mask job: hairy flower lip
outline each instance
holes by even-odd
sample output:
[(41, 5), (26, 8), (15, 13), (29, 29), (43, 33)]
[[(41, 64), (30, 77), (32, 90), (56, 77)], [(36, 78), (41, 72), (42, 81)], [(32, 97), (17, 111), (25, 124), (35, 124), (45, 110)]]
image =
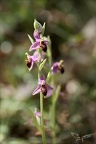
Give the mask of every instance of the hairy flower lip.
[(47, 89), (45, 85), (42, 85), (41, 87), (41, 91), (45, 97), (47, 94)]
[(31, 66), (31, 60), (29, 59), (30, 60), (26, 60), (26, 64), (29, 69)]
[(41, 40), (40, 45), (40, 46), (45, 53), (47, 50), (47, 44), (43, 41), (45, 40)]
[(59, 67), (60, 72), (63, 74), (64, 72), (64, 67)]

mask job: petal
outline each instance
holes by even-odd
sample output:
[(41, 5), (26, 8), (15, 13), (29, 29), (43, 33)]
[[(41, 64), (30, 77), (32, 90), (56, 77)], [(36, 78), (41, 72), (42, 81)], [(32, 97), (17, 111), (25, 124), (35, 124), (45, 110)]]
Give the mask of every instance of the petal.
[(41, 75), (38, 83), (40, 85), (44, 84), (45, 86), (46, 80), (44, 75)]
[(33, 56), (38, 57), (40, 55), (38, 51), (35, 51), (33, 55)]
[(33, 43), (30, 47), (29, 51), (35, 50), (39, 48), (40, 47), (39, 44), (40, 46), (40, 41), (37, 41)]
[(33, 67), (34, 63), (34, 61), (31, 62), (31, 68), (30, 66), (29, 71), (31, 71)]
[(44, 80), (39, 80), (38, 84), (41, 85), (45, 85), (46, 81)]
[(46, 45), (48, 45), (50, 43), (47, 37), (43, 37), (43, 40)]
[(35, 95), (41, 92), (40, 86), (39, 84), (35, 90), (34, 90), (32, 94)]
[(50, 97), (52, 95), (53, 89), (50, 85), (46, 84), (45, 85), (47, 89), (47, 93), (46, 97)]
[(45, 52), (42, 51), (42, 60), (44, 60), (45, 56)]
[(34, 61), (38, 61), (39, 63), (40, 59), (40, 55), (38, 51), (35, 51), (32, 58)]
[(42, 75), (40, 76), (40, 80), (44, 80), (45, 82), (45, 77), (46, 76)]
[(58, 66), (58, 62), (56, 62), (53, 64), (52, 71), (53, 75), (54, 74), (58, 72), (59, 72)]
[(49, 41), (48, 40), (44, 40), (44, 42), (47, 46), (49, 43)]
[(32, 61), (33, 61), (35, 62), (39, 59), (33, 56), (32, 57)]
[(53, 67), (52, 73), (54, 74), (58, 72), (59, 72), (58, 67)]
[(39, 112), (34, 112), (35, 116), (36, 116), (40, 117), (41, 115), (41, 113)]
[(40, 34), (36, 29), (33, 34), (34, 38), (36, 39), (40, 39)]

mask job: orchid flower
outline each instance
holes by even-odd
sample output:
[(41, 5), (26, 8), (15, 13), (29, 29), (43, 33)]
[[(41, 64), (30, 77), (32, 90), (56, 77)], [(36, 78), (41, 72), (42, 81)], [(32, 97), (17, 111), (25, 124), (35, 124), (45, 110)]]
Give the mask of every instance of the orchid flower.
[(46, 80), (44, 75), (42, 75), (39, 80), (37, 88), (33, 91), (33, 95), (37, 94), (41, 92), (42, 92), (42, 94), (46, 97), (48, 97), (52, 95), (53, 88), (49, 85), (46, 83)]
[[(34, 63), (40, 62), (41, 57), (39, 53), (40, 52), (35, 51), (33, 55), (31, 57), (28, 53), (24, 53), (27, 55), (27, 60), (25, 60), (26, 62), (26, 64), (29, 69), (29, 71), (32, 70)], [(44, 60), (44, 54), (42, 52), (42, 57)]]
[(55, 62), (52, 67), (51, 69), (53, 74), (58, 73), (59, 72), (64, 73), (64, 69), (63, 60), (58, 61), (60, 62)]
[(29, 51), (36, 50), (40, 48), (45, 52), (47, 51), (47, 47), (49, 43), (48, 39), (46, 37), (42, 37), (41, 39), (40, 34), (37, 30), (35, 30), (33, 35), (35, 39), (35, 41), (30, 47)]

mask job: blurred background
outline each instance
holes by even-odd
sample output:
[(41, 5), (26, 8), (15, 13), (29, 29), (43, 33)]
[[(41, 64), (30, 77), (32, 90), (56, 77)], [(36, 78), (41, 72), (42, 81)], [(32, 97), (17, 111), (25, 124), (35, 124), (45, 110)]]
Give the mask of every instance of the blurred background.
[[(71, 132), (77, 133), (81, 136), (92, 133), (96, 132), (96, 1), (94, 0), (1, 0), (0, 3), (0, 70), (0, 110), (0, 124), (1, 122), (0, 131), (0, 144), (34, 144), (41, 143), (41, 137), (35, 127), (33, 123), (24, 124), (31, 116), (29, 109), (29, 107), (37, 107), (39, 110), (39, 96), (32, 97), (32, 92), (37, 84), (37, 69), (36, 67), (29, 73), (25, 63), (26, 58), (25, 53), (28, 51), (31, 44), (26, 34), (33, 36), (33, 23), (35, 18), (42, 24), (46, 21), (46, 27), (45, 36), (50, 35), (52, 42), (52, 49), (53, 61), (64, 60), (65, 73), (63, 75), (59, 74), (56, 78), (56, 84), (61, 83), (62, 87), (62, 92), (58, 99), (56, 109), (56, 124), (57, 144), (74, 144), (75, 139), (71, 136)], [(50, 99), (44, 99), (44, 114), (48, 120), (49, 118), (49, 113)], [(90, 138), (85, 140), (83, 144), (96, 144), (96, 137), (94, 136)], [(52, 143), (50, 134), (46, 132), (48, 144)]]

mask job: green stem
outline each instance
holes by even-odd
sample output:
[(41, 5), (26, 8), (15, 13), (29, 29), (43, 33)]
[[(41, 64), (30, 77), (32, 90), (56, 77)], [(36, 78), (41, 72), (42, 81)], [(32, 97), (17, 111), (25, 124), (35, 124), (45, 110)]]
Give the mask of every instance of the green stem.
[(51, 41), (49, 36), (48, 39), (50, 43), (49, 47), (48, 45), (48, 51), (47, 49), (48, 53), (48, 60), (51, 67), (52, 63), (52, 58), (51, 45)]
[[(46, 140), (45, 133), (44, 124), (43, 111), (43, 96), (41, 92), (40, 93), (40, 106), (41, 118), (41, 122), (42, 132), (42, 136), (43, 144), (46, 144)], [(38, 81), (40, 77), (40, 71), (38, 66)]]
[(52, 110), (51, 108), (52, 112), (52, 128), (53, 140), (52, 138), (53, 144), (56, 144), (56, 135), (55, 130), (56, 132), (55, 125), (55, 118), (56, 114), (55, 111), (56, 103), (52, 103)]
[[(54, 75), (52, 73), (51, 85), (54, 89)], [(52, 104), (54, 100), (54, 91), (53, 89), (52, 100)]]
[(44, 125), (43, 112), (43, 96), (41, 92), (40, 93), (40, 105), (41, 117), (41, 122), (42, 132), (42, 136), (43, 144), (46, 144), (46, 140), (45, 133)]
[[(54, 131), (56, 131), (55, 127), (56, 123), (55, 124), (56, 111), (56, 102), (54, 102), (55, 94), (54, 96), (54, 92), (53, 90), (52, 101), (51, 110), (52, 124), (52, 136), (53, 134), (52, 140), (53, 144), (56, 144), (56, 132)], [(54, 75), (52, 75), (52, 79), (51, 84), (53, 88), (54, 86)]]

